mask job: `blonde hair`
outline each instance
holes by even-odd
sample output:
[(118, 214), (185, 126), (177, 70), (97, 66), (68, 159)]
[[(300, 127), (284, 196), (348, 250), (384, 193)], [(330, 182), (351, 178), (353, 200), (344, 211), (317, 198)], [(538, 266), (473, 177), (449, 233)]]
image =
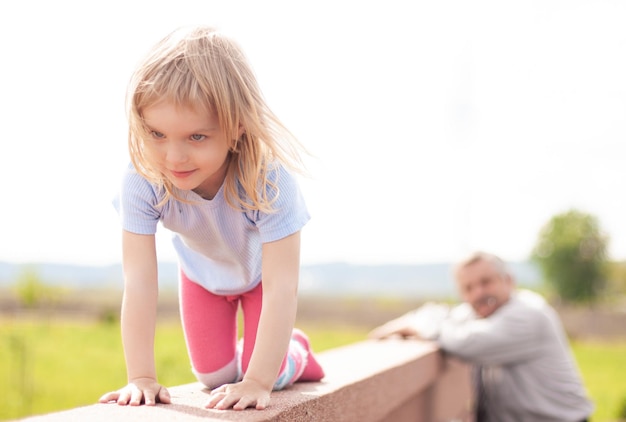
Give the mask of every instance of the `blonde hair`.
[[(224, 184), (225, 198), (231, 207), (271, 212), (273, 203), (279, 195), (277, 182), (268, 179), (268, 170), (279, 164), (298, 172), (304, 168), (299, 152), (304, 148), (269, 108), (263, 97), (253, 72), (242, 50), (236, 42), (211, 27), (200, 26), (189, 28), (179, 28), (157, 43), (137, 68), (132, 77), (127, 91), (127, 108), (129, 124), (129, 153), (135, 169), (144, 177), (165, 190), (164, 204), (170, 197), (182, 200), (176, 189), (162, 173), (152, 165), (145, 151), (145, 141), (150, 133), (144, 122), (142, 112), (145, 108), (164, 100), (203, 111), (216, 113), (220, 127), (230, 141), (229, 163)], [(242, 196), (238, 183), (243, 191)]]

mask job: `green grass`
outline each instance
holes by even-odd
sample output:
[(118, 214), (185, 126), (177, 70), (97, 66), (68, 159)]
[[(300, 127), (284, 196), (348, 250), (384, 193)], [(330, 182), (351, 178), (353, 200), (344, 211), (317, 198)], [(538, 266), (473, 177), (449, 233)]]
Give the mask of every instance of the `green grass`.
[[(126, 379), (119, 325), (114, 324), (70, 322), (57, 323), (37, 322), (14, 322), (3, 320), (0, 324), (0, 421), (95, 403), (103, 393), (122, 387)], [(190, 370), (180, 326), (170, 323), (160, 326), (157, 335), (157, 363), (161, 382), (168, 386), (195, 381)]]
[(576, 341), (572, 343), (572, 348), (586, 386), (596, 406), (596, 411), (592, 419), (594, 422), (609, 421), (626, 420), (626, 383), (623, 372), (626, 367), (626, 341), (616, 342)]
[[(120, 335), (119, 324), (115, 322), (59, 322), (8, 320), (0, 320), (0, 420), (13, 419), (30, 415), (46, 413), (95, 403), (102, 393), (122, 387), (126, 378)], [(619, 372), (626, 366), (626, 341), (616, 343), (578, 342), (573, 343), (574, 352), (589, 391), (596, 404), (597, 411), (593, 418), (594, 422), (616, 421), (626, 398), (626, 384)], [(168, 386), (194, 382), (191, 372), (180, 325), (174, 322), (159, 323), (157, 332), (156, 347), (157, 369), (161, 383)], [(366, 329), (332, 324), (320, 325), (311, 323), (298, 325), (310, 336), (315, 352), (363, 340), (367, 333)]]

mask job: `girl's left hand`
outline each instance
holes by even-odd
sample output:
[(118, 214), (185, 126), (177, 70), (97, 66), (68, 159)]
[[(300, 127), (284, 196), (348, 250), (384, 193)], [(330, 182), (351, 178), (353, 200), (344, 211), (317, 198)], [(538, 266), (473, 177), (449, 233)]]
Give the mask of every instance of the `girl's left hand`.
[(243, 410), (249, 407), (254, 407), (258, 410), (264, 409), (269, 405), (271, 388), (269, 390), (260, 383), (254, 380), (246, 379), (238, 383), (223, 385), (211, 391), (209, 400), (204, 408), (211, 408), (223, 410), (231, 407), (235, 410)]

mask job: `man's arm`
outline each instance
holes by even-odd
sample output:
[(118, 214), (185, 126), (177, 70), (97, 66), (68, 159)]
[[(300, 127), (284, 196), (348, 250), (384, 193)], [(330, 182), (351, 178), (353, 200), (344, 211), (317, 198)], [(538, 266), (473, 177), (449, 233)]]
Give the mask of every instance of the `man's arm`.
[(380, 339), (392, 337), (413, 338), (418, 338), (427, 340), (431, 340), (438, 337), (442, 321), (448, 316), (449, 310), (448, 305), (428, 302), (417, 309), (388, 322), (376, 328), (369, 333), (369, 338)]
[(539, 312), (534, 312), (524, 308), (515, 306), (497, 313), (487, 318), (477, 319), (462, 319), (448, 318), (442, 323), (438, 341), (443, 349), (460, 357), (476, 363), (503, 364), (528, 360), (541, 353), (542, 338), (546, 321)]

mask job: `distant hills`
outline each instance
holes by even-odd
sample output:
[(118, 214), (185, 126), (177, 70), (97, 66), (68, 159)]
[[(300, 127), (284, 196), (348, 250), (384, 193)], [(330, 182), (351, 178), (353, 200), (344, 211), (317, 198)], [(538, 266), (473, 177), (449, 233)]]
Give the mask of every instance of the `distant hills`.
[[(438, 298), (456, 296), (456, 292), (451, 274), (451, 264), (447, 263), (404, 265), (356, 265), (345, 263), (327, 263), (323, 264), (304, 265), (301, 270), (300, 293), (304, 295), (383, 296), (420, 297)], [(33, 270), (41, 281), (47, 284), (61, 286), (72, 289), (88, 288), (123, 289), (121, 264), (106, 266), (83, 266), (46, 263), (24, 264), (0, 263), (0, 288), (6, 288), (13, 284), (25, 270)], [(531, 287), (537, 286), (541, 278), (538, 269), (532, 264), (526, 261), (509, 263), (509, 267), (520, 285)], [(159, 275), (161, 287), (167, 289), (175, 289), (177, 281), (177, 265), (171, 262), (164, 262), (159, 265)]]
[[(341, 295), (359, 295), (370, 296), (374, 295), (412, 297), (447, 297), (456, 296), (456, 290), (451, 271), (451, 263), (445, 263), (402, 265), (395, 264), (381, 265), (354, 265), (343, 263), (330, 263), (302, 267), (300, 289), (303, 294), (331, 293)], [(508, 265), (519, 285), (531, 287), (539, 285), (541, 278), (538, 268), (528, 262), (515, 262)]]

